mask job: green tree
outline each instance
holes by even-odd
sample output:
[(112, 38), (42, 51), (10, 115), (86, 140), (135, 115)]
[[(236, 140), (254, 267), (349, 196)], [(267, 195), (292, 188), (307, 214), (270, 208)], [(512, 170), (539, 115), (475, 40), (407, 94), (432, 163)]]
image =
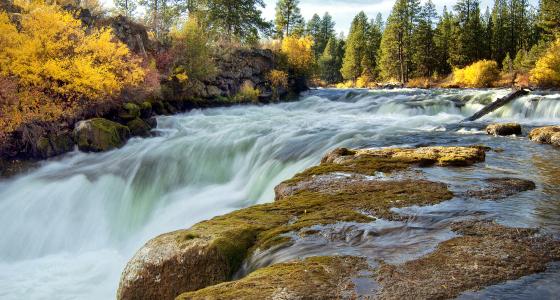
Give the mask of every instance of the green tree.
[(333, 84), (341, 81), (342, 77), (340, 73), (341, 65), (342, 60), (338, 49), (340, 43), (335, 37), (331, 37), (328, 42), (323, 52), (318, 61), (319, 71), (320, 78), (330, 84)]
[(434, 42), (436, 47), (435, 52), (437, 59), (438, 64), (436, 68), (438, 73), (443, 74), (448, 74), (451, 72), (451, 68), (448, 62), (449, 58), (449, 52), (450, 46), (452, 42), (453, 22), (453, 17), (452, 13), (448, 12), (447, 7), (444, 6), (443, 13), (436, 27), (434, 35)]
[(379, 73), (378, 62), (378, 54), (381, 42), (383, 27), (383, 21), (382, 16), (379, 12), (375, 19), (371, 20), (367, 30), (364, 54), (361, 62), (362, 74), (364, 74), (371, 78), (377, 78)]
[(314, 14), (312, 18), (307, 22), (306, 27), (306, 34), (310, 36), (311, 36), (314, 41), (314, 44), (312, 48), (316, 57), (319, 57), (320, 54), (322, 54), (322, 51), (319, 44), (320, 37), (321, 23), (321, 19), (318, 14)]
[(418, 25), (413, 35), (413, 44), (414, 52), (412, 57), (415, 70), (414, 74), (417, 76), (431, 76), (436, 71), (437, 65), (437, 58), (434, 54), (436, 47), (434, 40), (434, 35), (433, 22), (437, 17), (437, 13), (434, 4), (429, 0), (424, 5), (420, 11)]
[(482, 58), (482, 52), (480, 48), (483, 36), (483, 31), (481, 23), (479, 4), (479, 0), (461, 0), (454, 6), (455, 14), (455, 24), (453, 32), (454, 41), (451, 45), (449, 62), (452, 66), (463, 67), (472, 63)]
[(335, 27), (336, 23), (333, 20), (331, 15), (327, 11), (321, 19), (319, 32), (317, 40), (315, 41), (317, 45), (319, 51), (322, 53), (326, 47), (327, 44), (330, 39), (335, 37)]
[(412, 36), (416, 27), (418, 14), (420, 8), (419, 1), (413, 0), (398, 0), (395, 4), (391, 13), (387, 21), (381, 42), (379, 64), (382, 77), (386, 79), (398, 79), (403, 83), (407, 82), (412, 69)]
[(540, 4), (539, 27), (543, 30), (546, 39), (551, 40), (556, 33), (557, 35), (560, 31), (560, 0), (540, 0)]
[(260, 8), (264, 8), (264, 2), (261, 0), (239, 0), (235, 1), (225, 0), (212, 0), (208, 2), (208, 9), (207, 18), (210, 25), (218, 32), (224, 34), (230, 39), (235, 38), (245, 41), (253, 41), (258, 39), (259, 32), (264, 31), (269, 27), (269, 23), (265, 22), (262, 17)]
[(138, 6), (138, 3), (134, 0), (114, 0), (114, 3), (115, 7), (119, 13), (125, 16), (130, 18), (133, 17)]
[(278, 0), (276, 7), (275, 23), (278, 36), (281, 38), (288, 36), (292, 34), (298, 35), (302, 34), (305, 26), (305, 23), (300, 11), (299, 4), (299, 0)]
[(345, 80), (354, 80), (362, 74), (362, 60), (365, 54), (367, 37), (369, 28), (368, 19), (365, 13), (362, 11), (353, 19), (348, 38), (346, 42), (346, 47), (341, 70), (341, 74)]

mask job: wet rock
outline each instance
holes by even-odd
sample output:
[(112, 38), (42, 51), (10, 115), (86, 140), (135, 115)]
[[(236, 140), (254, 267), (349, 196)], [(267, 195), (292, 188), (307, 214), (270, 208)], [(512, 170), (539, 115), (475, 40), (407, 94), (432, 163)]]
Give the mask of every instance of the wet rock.
[(146, 122), (139, 118), (137, 118), (127, 123), (127, 127), (128, 127), (130, 131), (132, 136), (140, 136), (144, 137), (148, 136), (151, 129), (151, 128)]
[(453, 225), (452, 229), (463, 236), (454, 238), (440, 244), (434, 252), (421, 258), (398, 265), (383, 264), (378, 270), (376, 279), (381, 287), (375, 296), (380, 299), (449, 299), (457, 297), (460, 293), (470, 290), (477, 290), (490, 285), (546, 270), (547, 263), (560, 259), (560, 243), (549, 236), (543, 235), (535, 229), (509, 228), (489, 222), (466, 222)]
[(248, 276), (240, 280), (221, 284), (193, 292), (182, 294), (176, 299), (310, 299), (356, 299), (358, 295), (354, 288), (353, 278), (358, 276), (359, 271), (368, 268), (364, 258), (342, 256), (338, 257), (313, 257), (301, 261), (278, 264), (255, 271)]
[(322, 158), (321, 163), (334, 163), (336, 159), (347, 156), (352, 156), (356, 154), (356, 151), (350, 150), (346, 148), (337, 148), (328, 153)]
[[(548, 144), (552, 144), (552, 137), (558, 133), (560, 133), (560, 126), (547, 126), (549, 127), (544, 127), (533, 129), (529, 134), (529, 139), (535, 142), (539, 143)], [(558, 143), (558, 140), (560, 140), (560, 136), (555, 136), (554, 140), (557, 146), (560, 146), (560, 143)]]
[(490, 135), (500, 136), (519, 135), (522, 133), (522, 129), (520, 124), (516, 123), (498, 123), (496, 124), (491, 124), (486, 127), (486, 132)]
[(116, 148), (122, 147), (130, 136), (130, 132), (129, 128), (120, 124), (101, 118), (87, 120), (78, 122), (73, 132), (74, 140), (77, 144), (79, 149), (86, 152), (98, 152), (107, 151)]
[[(349, 150), (338, 150), (318, 166), (306, 170), (285, 183), (283, 192), (277, 187), (277, 201), (240, 210), (197, 224), (190, 229), (179, 231), (158, 237), (146, 244), (127, 265), (122, 275), (118, 295), (118, 299), (170, 299), (182, 293), (194, 291), (228, 280), (240, 267), (245, 257), (258, 250), (262, 251), (275, 246), (284, 245), (292, 240), (284, 234), (321, 224), (326, 225), (341, 222), (372, 222), (372, 216), (391, 220), (402, 218), (390, 209), (415, 205), (422, 206), (440, 203), (454, 197), (445, 184), (419, 179), (391, 177), (386, 180), (373, 180), (369, 177), (377, 172), (398, 172), (428, 159), (434, 164), (448, 165), (450, 161), (462, 165), (484, 160), (484, 149), (477, 147), (431, 147), (415, 149)], [(229, 288), (234, 285), (242, 290), (246, 283), (255, 284), (256, 280), (240, 281), (241, 285), (226, 283), (224, 293), (213, 295), (213, 287), (204, 292), (183, 295), (182, 298), (211, 297), (226, 298), (230, 291), (234, 292), (231, 297), (236, 298), (238, 291)], [(282, 273), (277, 277), (272, 273), (260, 273), (270, 275), (287, 288), (285, 295), (300, 295), (300, 289), (289, 285), (289, 273)], [(317, 273), (310, 273), (310, 280), (320, 280)], [(330, 285), (325, 285), (325, 290), (331, 292)], [(263, 291), (257, 297), (269, 295)], [(329, 272), (340, 272), (333, 267)], [(257, 271), (254, 278), (260, 278)]]
[(462, 147), (437, 147), (401, 148), (366, 149), (355, 150), (353, 154), (344, 149), (336, 149), (324, 157), (322, 161), (340, 164), (345, 162), (359, 159), (363, 157), (378, 157), (390, 159), (407, 163), (414, 163), (422, 165), (431, 165), (435, 164), (441, 166), (467, 166), (475, 163), (484, 161), (486, 149), (480, 146)]
[(490, 178), (485, 180), (488, 186), (478, 190), (474, 190), (466, 192), (466, 197), (472, 197), (485, 200), (495, 200), (509, 197), (514, 195), (525, 191), (534, 190), (536, 186), (534, 182), (529, 180), (517, 178)]
[(128, 102), (130, 103), (125, 103), (122, 107), (121, 111), (119, 113), (119, 118), (125, 121), (130, 121), (140, 117), (140, 108), (137, 104)]
[(152, 105), (150, 102), (146, 101), (140, 105), (140, 117), (143, 119), (147, 119), (151, 117), (152, 115), (153, 110)]
[(47, 158), (63, 154), (70, 151), (74, 148), (74, 143), (71, 134), (68, 132), (62, 131), (64, 132), (54, 133), (48, 134), (47, 136), (41, 137), (37, 139), (35, 147), (36, 151), (35, 156), (39, 158)]

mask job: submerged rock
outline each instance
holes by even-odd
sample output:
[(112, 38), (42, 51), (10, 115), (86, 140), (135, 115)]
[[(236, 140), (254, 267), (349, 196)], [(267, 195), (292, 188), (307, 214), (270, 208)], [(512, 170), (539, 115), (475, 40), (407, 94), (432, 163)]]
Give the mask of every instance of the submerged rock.
[(543, 235), (534, 229), (514, 228), (509, 228), (489, 222), (466, 222), (453, 225), (452, 229), (463, 236), (454, 238), (440, 244), (434, 252), (421, 258), (398, 265), (383, 264), (378, 270), (376, 279), (381, 287), (376, 295), (378, 299), (449, 299), (457, 297), (460, 293), (470, 290), (477, 290), (486, 286), (513, 279), (545, 270), (548, 262), (560, 259), (560, 243), (549, 236)]
[(519, 135), (522, 133), (522, 129), (520, 124), (516, 123), (498, 123), (496, 124), (491, 124), (486, 127), (486, 132), (490, 135), (500, 136)]
[(78, 122), (73, 133), (75, 142), (77, 143), (79, 150), (87, 152), (99, 152), (106, 151), (123, 146), (130, 135), (130, 131), (128, 127), (122, 125), (102, 118), (97, 118)]
[(483, 189), (467, 191), (465, 196), (477, 198), (485, 200), (495, 200), (504, 198), (509, 197), (514, 195), (526, 191), (533, 190), (537, 187), (534, 182), (529, 180), (517, 178), (490, 178), (485, 180), (487, 184)]
[(529, 139), (535, 142), (539, 143), (548, 144), (552, 144), (556, 146), (560, 146), (560, 126), (547, 126), (549, 127), (544, 127), (533, 129), (529, 134)]

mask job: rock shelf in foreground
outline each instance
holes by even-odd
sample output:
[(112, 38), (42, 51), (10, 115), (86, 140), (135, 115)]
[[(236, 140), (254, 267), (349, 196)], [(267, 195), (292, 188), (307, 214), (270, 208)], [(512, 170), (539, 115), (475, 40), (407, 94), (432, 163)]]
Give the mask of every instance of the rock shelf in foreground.
[[(378, 218), (396, 220), (402, 218), (390, 208), (431, 205), (449, 200), (454, 196), (445, 184), (423, 179), (412, 166), (466, 166), (484, 161), (486, 148), (478, 147), (437, 147), (367, 150), (336, 149), (325, 156), (320, 165), (308, 169), (276, 187), (276, 202), (243, 209), (199, 223), (187, 230), (180, 230), (154, 238), (136, 253), (123, 272), (118, 292), (118, 299), (173, 299), (178, 296), (182, 299), (266, 299), (329, 298), (338, 295), (343, 298), (352, 297), (355, 291), (351, 279), (360, 271), (370, 271), (363, 257), (319, 257), (269, 266), (258, 270), (238, 281), (228, 282), (240, 267), (244, 259), (257, 250), (264, 250), (277, 245), (290, 246), (291, 239), (284, 234), (301, 230), (311, 226), (350, 222), (366, 223)], [(507, 248), (509, 257), (516, 257), (532, 251), (534, 259), (527, 262), (527, 268), (511, 265), (521, 271), (509, 272), (507, 276), (484, 277), (474, 283), (455, 287), (454, 291), (461, 291), (486, 285), (502, 280), (541, 270), (545, 263), (558, 257), (551, 251), (553, 243), (548, 237), (532, 238), (538, 236), (535, 231), (521, 230), (515, 241), (510, 241), (512, 230), (496, 225), (478, 225), (474, 235), (459, 225), (452, 229), (463, 236), (443, 243), (431, 254), (413, 262), (422, 261), (442, 251), (467, 262), (464, 256), (483, 251), (498, 251), (500, 246), (509, 245), (515, 242), (533, 240), (532, 248)], [(402, 276), (402, 282), (388, 275), (389, 266), (383, 265), (372, 279), (382, 283), (380, 298), (388, 297), (385, 291), (406, 283), (406, 278)], [(464, 266), (458, 264), (456, 269), (443, 269), (444, 273), (433, 272), (434, 280), (460, 272)], [(483, 271), (498, 272), (510, 267), (492, 263)], [(417, 295), (428, 298), (436, 294), (418, 291)], [(452, 241), (463, 243), (464, 248), (448, 246)], [(497, 234), (487, 235), (490, 227)], [(408, 171), (410, 176), (398, 176)], [(410, 269), (421, 273), (421, 268)], [(427, 261), (436, 265), (436, 259)]]

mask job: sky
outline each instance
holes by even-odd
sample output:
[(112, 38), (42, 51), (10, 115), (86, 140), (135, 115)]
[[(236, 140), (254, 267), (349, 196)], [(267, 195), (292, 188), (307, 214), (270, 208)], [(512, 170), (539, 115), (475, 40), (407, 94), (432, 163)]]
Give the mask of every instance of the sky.
[[(396, 0), (348, 0), (344, 1), (338, 0), (300, 0), (300, 5), (301, 12), (306, 21), (310, 19), (316, 13), (323, 17), (324, 12), (329, 12), (336, 24), (335, 28), (338, 33), (343, 32), (348, 33), (352, 20), (362, 9), (370, 18), (374, 18), (379, 13), (383, 14), (383, 19), (387, 18)], [(277, 0), (264, 0), (266, 6), (263, 10), (263, 17), (268, 20), (273, 20), (275, 15), (275, 8)], [(457, 0), (433, 0), (439, 15), (443, 11), (443, 7), (446, 6), (451, 9)], [(487, 6), (491, 8), (493, 4), (494, 0), (480, 0), (481, 13), (485, 11)], [(105, 7), (113, 7), (113, 0), (101, 0)], [(538, 6), (538, 0), (528, 0), (533, 6)], [(420, 0), (423, 2), (426, 0)]]

